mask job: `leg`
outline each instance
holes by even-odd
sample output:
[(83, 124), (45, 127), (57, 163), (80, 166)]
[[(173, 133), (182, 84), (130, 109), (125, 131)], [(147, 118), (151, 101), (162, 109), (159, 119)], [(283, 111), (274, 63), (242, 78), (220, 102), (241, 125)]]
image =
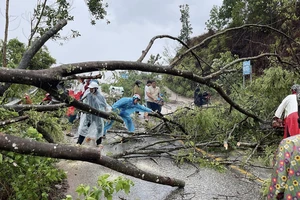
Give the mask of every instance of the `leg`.
[(102, 142), (102, 137), (99, 137), (96, 141), (97, 146), (99, 146)]
[(78, 142), (76, 143), (81, 145), (83, 142), (85, 138), (84, 136), (80, 135), (79, 136), (77, 141)]
[(134, 132), (135, 128), (131, 118), (130, 116), (125, 116), (127, 117), (122, 117), (122, 118), (124, 121), (127, 128), (129, 132)]
[(104, 127), (104, 137), (106, 134), (108, 129), (109, 130), (111, 128), (114, 122), (114, 120), (110, 120), (110, 122), (106, 122), (105, 126)]

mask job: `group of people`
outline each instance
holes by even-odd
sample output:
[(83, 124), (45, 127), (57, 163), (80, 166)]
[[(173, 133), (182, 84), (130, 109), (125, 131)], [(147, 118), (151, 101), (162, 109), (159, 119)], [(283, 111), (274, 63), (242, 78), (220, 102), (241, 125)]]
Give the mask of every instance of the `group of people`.
[[(298, 109), (300, 89), (300, 85), (296, 84), (291, 87), (291, 94), (285, 97), (277, 109), (274, 117), (272, 123), (273, 127), (284, 127), (284, 139), (280, 143), (274, 157), (274, 167), (273, 172), (271, 178), (271, 183), (269, 187), (269, 191), (267, 197), (269, 199), (300, 199), (300, 140), (299, 109)], [(280, 120), (284, 112), (284, 120)]]
[[(161, 113), (162, 107), (162, 106), (164, 103), (164, 102), (160, 89), (157, 85), (155, 80), (148, 80), (145, 85), (144, 90), (144, 105), (149, 108), (153, 111), (160, 113)], [(142, 95), (142, 90), (141, 86), (142, 82), (138, 80), (137, 80), (133, 88), (133, 94), (139, 94), (141, 97)], [(149, 117), (147, 112), (144, 113), (144, 118), (146, 122), (149, 120)]]
[[(147, 103), (147, 107), (141, 104), (140, 105), (142, 92), (141, 87), (142, 81), (136, 81), (135, 84), (132, 97), (124, 97), (115, 102), (111, 107), (112, 111), (117, 113), (123, 120), (128, 131), (130, 132), (134, 132), (135, 128), (131, 115), (135, 112), (144, 112), (145, 121), (148, 117), (148, 113), (155, 112), (160, 112), (161, 110), (158, 105), (158, 102), (161, 97), (159, 87), (156, 87), (156, 81), (147, 81), (145, 88), (145, 102)], [(80, 121), (78, 129), (78, 137), (77, 144), (81, 145), (86, 138), (94, 138), (97, 146), (102, 148), (102, 139), (105, 138), (107, 131), (113, 126), (114, 120), (105, 121), (104, 119), (95, 115), (88, 113), (81, 113), (80, 117)], [(80, 79), (79, 84), (75, 89), (69, 91), (69, 95), (98, 110), (106, 112), (109, 106), (106, 101), (105, 97), (101, 93), (99, 90), (99, 82), (96, 80), (85, 81)], [(77, 114), (74, 107), (69, 107), (67, 113), (70, 123), (73, 123), (76, 118)], [(68, 136), (75, 136), (69, 133)]]

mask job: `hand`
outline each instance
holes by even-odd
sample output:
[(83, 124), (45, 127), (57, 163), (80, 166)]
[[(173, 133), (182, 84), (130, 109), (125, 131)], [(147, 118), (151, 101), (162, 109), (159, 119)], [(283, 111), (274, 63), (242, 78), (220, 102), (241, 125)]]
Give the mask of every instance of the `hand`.
[(274, 118), (272, 121), (272, 127), (274, 128), (283, 127), (283, 121), (279, 118)]

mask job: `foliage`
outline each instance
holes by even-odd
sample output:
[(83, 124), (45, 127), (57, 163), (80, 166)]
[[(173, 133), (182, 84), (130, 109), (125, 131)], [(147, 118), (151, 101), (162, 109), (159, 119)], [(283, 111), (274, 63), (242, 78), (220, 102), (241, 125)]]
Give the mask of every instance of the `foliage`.
[(180, 20), (182, 24), (182, 27), (180, 31), (179, 39), (186, 43), (190, 38), (190, 35), (193, 33), (192, 30), (193, 29), (189, 20), (189, 6), (188, 4), (183, 5), (185, 4), (179, 6), (181, 15)]
[(287, 23), (291, 20), (297, 20), (299, 16), (298, 17), (298, 13), (299, 6), (296, 0), (289, 1), (291, 0), (274, 0), (267, 3), (263, 1), (249, 0), (251, 1), (239, 0), (224, 0), (222, 6), (218, 7), (216, 6), (212, 9), (210, 14), (210, 18), (206, 24), (208, 29), (220, 30), (220, 28), (227, 27), (239, 26), (243, 24), (269, 24), (275, 27), (285, 27)]
[[(55, 167), (56, 160), (55, 159), (26, 155), (22, 155), (15, 153), (11, 152), (7, 152), (1, 151), (0, 154), (1, 155), (0, 174), (1, 179), (0, 180), (0, 199), (48, 199), (48, 193), (50, 190), (52, 185), (61, 181), (66, 177), (65, 173)], [(24, 133), (24, 137), (32, 138), (38, 141), (42, 141), (42, 136), (33, 127), (29, 127)]]
[[(97, 186), (91, 187), (87, 185), (81, 184), (77, 187), (76, 191), (78, 195), (79, 198), (75, 198), (77, 199), (92, 200), (97, 200), (102, 199), (104, 198), (108, 200), (112, 200), (113, 194), (119, 192), (119, 191), (123, 191), (126, 193), (124, 194), (129, 194), (131, 185), (132, 186), (134, 186), (134, 183), (130, 180), (126, 178), (120, 176), (113, 180), (109, 180), (110, 175), (109, 174), (105, 174), (103, 175), (98, 177)], [(71, 200), (73, 199), (71, 195), (67, 195), (65, 200)]]
[(216, 170), (220, 172), (225, 172), (226, 170), (226, 168), (218, 162), (214, 160), (211, 160), (207, 158), (206, 159), (204, 154), (203, 157), (195, 155), (195, 151), (193, 148), (192, 150), (186, 151), (180, 151), (175, 157), (176, 162), (182, 164), (186, 162), (195, 163), (199, 165), (199, 167), (206, 168), (211, 168)]
[[(19, 39), (10, 39), (7, 45), (7, 53), (6, 57), (8, 61), (7, 66), (10, 68), (17, 68), (25, 51), (26, 51), (26, 45), (18, 40)], [(32, 70), (41, 69), (45, 69), (50, 68), (50, 66), (56, 63), (56, 61), (49, 53), (46, 47), (44, 47), (38, 51), (33, 58), (29, 64), (29, 69), (34, 69)], [(2, 51), (0, 51), (0, 60), (2, 63)], [(1, 49), (3, 44), (1, 45), (0, 46)]]
[[(96, 24), (96, 20), (104, 19), (107, 13), (105, 9), (109, 6), (108, 5), (107, 3), (103, 3), (103, 0), (88, 0), (86, 1), (91, 14), (93, 18), (91, 21), (91, 24), (94, 25)], [(107, 23), (110, 23), (108, 20)]]

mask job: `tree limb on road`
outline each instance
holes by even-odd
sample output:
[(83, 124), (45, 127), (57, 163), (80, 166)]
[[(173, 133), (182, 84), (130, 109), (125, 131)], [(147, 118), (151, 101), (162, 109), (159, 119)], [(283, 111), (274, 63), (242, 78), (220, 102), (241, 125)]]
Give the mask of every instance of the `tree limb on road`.
[(49, 111), (53, 111), (58, 110), (62, 108), (67, 107), (67, 104), (63, 103), (58, 103), (60, 104), (43, 105), (26, 104), (22, 105), (0, 105), (0, 109), (1, 107), (8, 110), (12, 110), (18, 112), (32, 110), (34, 110), (38, 112)]
[(26, 139), (18, 137), (12, 135), (4, 134), (0, 133), (0, 150), (16, 152), (17, 153), (38, 156), (72, 160), (85, 161), (101, 165), (130, 176), (143, 180), (159, 184), (168, 185), (174, 187), (185, 187), (185, 182), (181, 180), (151, 173), (138, 169), (130, 165), (125, 164), (115, 159), (102, 155), (98, 148), (90, 148), (70, 146), (69, 145), (53, 144), (38, 142), (34, 140), (30, 139)]

